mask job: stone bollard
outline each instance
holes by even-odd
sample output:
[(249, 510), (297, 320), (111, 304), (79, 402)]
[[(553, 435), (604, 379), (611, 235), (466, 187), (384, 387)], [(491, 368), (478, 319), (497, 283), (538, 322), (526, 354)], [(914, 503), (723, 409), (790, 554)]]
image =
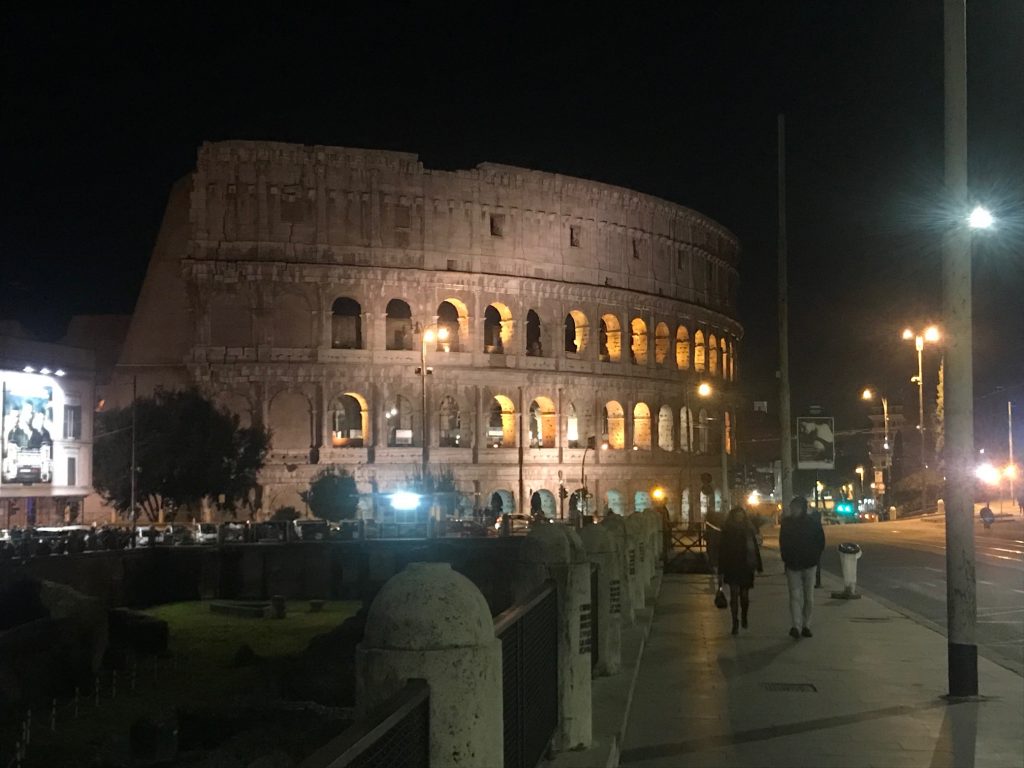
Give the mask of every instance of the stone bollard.
[(632, 551), (629, 560), (628, 578), (632, 592), (634, 611), (642, 610), (646, 604), (646, 587), (648, 580), (646, 570), (646, 548), (644, 540), (645, 534), (645, 526), (642, 519), (634, 513), (625, 518), (628, 545)]
[(619, 571), (621, 580), (620, 589), (621, 609), (620, 618), (622, 626), (629, 627), (634, 624), (634, 611), (632, 597), (632, 590), (628, 573), (629, 562), (628, 549), (629, 545), (625, 520), (622, 516), (612, 513), (606, 516), (601, 524), (607, 531), (615, 545), (620, 563)]
[(599, 525), (584, 526), (579, 535), (586, 549), (590, 562), (598, 566), (598, 595), (595, 600), (597, 611), (597, 634), (596, 649), (598, 656), (595, 670), (597, 675), (603, 676), (617, 673), (621, 667), (621, 618), (622, 564), (616, 541), (604, 527)]
[(664, 563), (665, 555), (665, 550), (663, 524), (662, 516), (653, 508), (648, 508), (644, 513), (648, 520), (651, 532), (650, 537), (650, 546), (651, 558), (654, 574), (661, 569)]
[(553, 579), (557, 586), (558, 598), (558, 688), (559, 724), (554, 737), (554, 747), (557, 752), (590, 747), (592, 737), (591, 635), (592, 627), (590, 587), (590, 565), (585, 548), (576, 531), (562, 525), (539, 525), (531, 528), (520, 548), (519, 578), (516, 585), (516, 599), (521, 600), (547, 578)]
[(452, 570), (449, 563), (413, 563), (385, 583), (369, 608), (364, 636), (356, 652), (356, 704), (361, 716), (398, 692), (409, 678), (426, 679), (430, 689), (430, 765), (488, 768), (503, 765), (502, 662), (500, 641), (494, 636), (494, 625), (485, 597), (469, 579)]

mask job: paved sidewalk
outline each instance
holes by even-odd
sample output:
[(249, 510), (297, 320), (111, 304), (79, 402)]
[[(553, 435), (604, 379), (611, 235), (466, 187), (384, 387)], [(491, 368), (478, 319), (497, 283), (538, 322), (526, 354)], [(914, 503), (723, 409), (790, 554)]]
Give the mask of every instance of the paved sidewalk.
[(841, 587), (829, 574), (823, 574), (823, 588), (817, 590), (812, 639), (790, 639), (785, 575), (776, 550), (763, 549), (766, 573), (758, 577), (751, 595), (750, 628), (731, 636), (729, 611), (714, 608), (708, 576), (665, 574), (638, 674), (620, 758), (621, 766), (724, 766), (843, 767), (1005, 768), (1024, 765), (1024, 677), (979, 658), (981, 701), (945, 701), (947, 642), (941, 635), (868, 598), (850, 601), (830, 599), (830, 592)]

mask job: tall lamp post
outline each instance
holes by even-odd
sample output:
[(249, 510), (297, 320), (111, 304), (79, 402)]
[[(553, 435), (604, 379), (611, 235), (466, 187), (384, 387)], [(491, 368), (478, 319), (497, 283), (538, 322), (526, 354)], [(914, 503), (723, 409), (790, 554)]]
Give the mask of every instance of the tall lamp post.
[[(727, 433), (725, 414), (726, 409), (723, 401), (719, 418), (721, 424), (720, 447), (721, 472), (722, 476), (721, 495), (722, 512), (727, 512), (730, 506), (730, 498), (728, 478)], [(697, 386), (697, 394), (704, 399), (710, 398), (714, 393), (713, 387), (705, 381)]]
[(422, 329), (418, 322), (414, 331), (421, 334), (421, 364), (420, 368), (421, 380), (422, 433), (421, 438), (422, 442), (421, 465), (421, 480), (425, 485), (429, 458), (429, 421), (427, 405), (427, 395), (426, 378), (429, 372), (426, 364), (427, 358), (427, 345), (436, 341), (446, 342), (448, 338), (448, 330), (444, 327), (437, 328), (436, 325)]
[[(595, 449), (595, 438), (589, 438), (583, 452), (581, 463), (581, 484), (583, 492), (583, 502), (585, 506), (585, 511), (589, 513), (589, 493), (585, 471), (585, 465), (588, 451)], [(608, 442), (603, 442), (599, 445), (601, 450), (608, 450)], [(583, 510), (577, 516), (577, 523), (582, 522), (582, 518)]]
[(923, 332), (918, 333), (909, 328), (904, 329), (901, 337), (905, 340), (914, 340), (917, 357), (918, 372), (916, 379), (919, 396), (919, 419), (921, 479), (921, 511), (924, 512), (927, 504), (927, 488), (925, 475), (926, 463), (926, 448), (923, 397), (923, 351), (925, 343), (937, 343), (940, 338), (940, 332), (936, 326), (928, 326)]
[[(891, 452), (889, 407), (888, 398), (879, 394), (879, 399), (882, 405), (883, 417), (883, 485), (883, 491), (882, 495), (883, 505), (888, 513), (886, 502), (887, 498), (891, 467)], [(866, 387), (862, 392), (861, 398), (866, 401), (872, 401), (876, 395), (875, 391)], [(862, 479), (862, 495), (863, 493), (863, 477)]]

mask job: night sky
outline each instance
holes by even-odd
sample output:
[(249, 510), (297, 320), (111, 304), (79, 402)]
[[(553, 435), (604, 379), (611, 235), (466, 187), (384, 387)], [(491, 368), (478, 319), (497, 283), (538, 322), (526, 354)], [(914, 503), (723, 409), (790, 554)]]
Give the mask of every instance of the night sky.
[[(746, 329), (738, 371), (750, 389), (772, 397), (776, 362), (776, 114), (787, 119), (793, 413), (817, 402), (836, 415), (840, 431), (868, 426), (857, 391), (871, 383), (916, 414), (915, 354), (898, 336), (904, 326), (939, 320), (943, 169), (942, 1), (931, 0), (725, 2), (717, 0), (598, 10), (598, 4), (544, 6), (364, 3), (355, 11), (310, 11), (295, 3), (271, 12), (234, 4), (141, 4), (113, 9), (90, 3), (69, 11), (7, 10), (3, 21), (2, 314), (56, 337), (72, 313), (131, 312), (172, 182), (191, 170), (203, 140), (258, 139), (417, 152), (427, 167), (454, 169), (489, 161), (579, 176), (633, 188), (697, 209), (731, 229), (741, 239), (741, 319)], [(1024, 421), (1024, 1), (974, 0), (968, 9), (970, 171), (972, 195), (993, 207), (1001, 226), (978, 242), (975, 257), (975, 362), (979, 444), (1005, 450), (1006, 400), (1013, 399)], [(932, 397), (939, 354), (926, 355), (926, 385)], [(1018, 453), (1024, 453), (1024, 429), (1016, 429)]]

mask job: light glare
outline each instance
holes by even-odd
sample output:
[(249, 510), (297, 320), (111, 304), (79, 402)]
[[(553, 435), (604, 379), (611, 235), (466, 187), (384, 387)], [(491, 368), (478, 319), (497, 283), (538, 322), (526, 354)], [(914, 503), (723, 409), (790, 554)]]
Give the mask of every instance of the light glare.
[(976, 206), (970, 213), (968, 217), (968, 223), (970, 228), (975, 229), (988, 229), (992, 227), (994, 223), (994, 219), (990, 211), (982, 206)]
[(986, 484), (994, 486), (998, 485), (1000, 481), (1000, 473), (992, 464), (987, 462), (977, 466), (975, 473), (977, 478)]

